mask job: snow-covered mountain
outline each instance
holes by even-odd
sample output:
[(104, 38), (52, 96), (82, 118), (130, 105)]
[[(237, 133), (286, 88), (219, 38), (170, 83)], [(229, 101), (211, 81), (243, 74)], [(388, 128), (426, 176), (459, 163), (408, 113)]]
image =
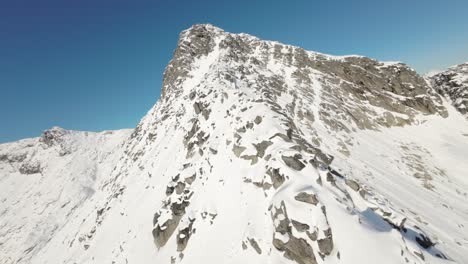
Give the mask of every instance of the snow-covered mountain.
[[(68, 131), (56, 127), (44, 132), (41, 137), (0, 145), (0, 224), (0, 263), (29, 263), (33, 262), (31, 258), (43, 249), (55, 235), (67, 229), (67, 224), (73, 218), (80, 214), (81, 209), (89, 199), (93, 200), (101, 184), (108, 178), (122, 153), (120, 146), (132, 131), (127, 130), (111, 131), (99, 133)], [(50, 263), (56, 262), (51, 258)]]
[(468, 263), (468, 123), (458, 105), (452, 106), (441, 91), (440, 84), (436, 87), (404, 64), (377, 61), (361, 56), (330, 56), (275, 42), (262, 40), (246, 34), (231, 34), (210, 25), (196, 25), (182, 32), (172, 58), (165, 71), (161, 97), (133, 131), (126, 130), (100, 133), (76, 132), (54, 128), (45, 132), (41, 137), (0, 145), (0, 263), (333, 263)]

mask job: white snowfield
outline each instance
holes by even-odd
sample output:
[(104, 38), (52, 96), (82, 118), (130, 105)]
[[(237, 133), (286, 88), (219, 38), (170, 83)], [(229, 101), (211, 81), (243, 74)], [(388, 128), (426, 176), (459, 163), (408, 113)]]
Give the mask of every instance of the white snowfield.
[(296, 263), (300, 264), (317, 263), (468, 263), (468, 121), (427, 82), (402, 63), (381, 63), (361, 56), (337, 57), (305, 51), (300, 48), (258, 39), (245, 34), (230, 34), (210, 25), (195, 25), (181, 34), (174, 56), (166, 69), (161, 98), (134, 129), (96, 133), (69, 131), (58, 128), (47, 129), (41, 137), (0, 145), (0, 263), (117, 263)]

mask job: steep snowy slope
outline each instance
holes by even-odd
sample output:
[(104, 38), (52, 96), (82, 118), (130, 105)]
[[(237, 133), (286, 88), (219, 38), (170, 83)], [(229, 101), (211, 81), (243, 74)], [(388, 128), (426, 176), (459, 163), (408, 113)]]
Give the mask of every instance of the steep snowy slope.
[(458, 65), (454, 66), (442, 72), (429, 77), (433, 83), (433, 85), (439, 93), (443, 95), (450, 100), (457, 110), (464, 114), (468, 119), (468, 63)]
[[(165, 71), (161, 98), (142, 120), (122, 146), (110, 142), (107, 151), (114, 149), (105, 162), (108, 169), (98, 177), (86, 199), (74, 194), (74, 203), (80, 205), (60, 221), (60, 227), (45, 233), (39, 248), (32, 250), (16, 249), (15, 237), (25, 240), (35, 229), (30, 226), (5, 233), (20, 216), (2, 214), (2, 245), (0, 263), (377, 263), (466, 263), (468, 259), (468, 177), (468, 121), (415, 72), (401, 63), (383, 63), (359, 56), (338, 57), (305, 51), (300, 48), (263, 40), (244, 34), (231, 34), (209, 25), (196, 25), (182, 33), (172, 59)], [(7, 200), (2, 206), (9, 210), (18, 206)], [(5, 186), (3, 178), (15, 177), (2, 171), (2, 190)], [(6, 146), (0, 146), (1, 153), (11, 153)], [(31, 203), (35, 198), (24, 198), (24, 203)], [(124, 138), (125, 131), (111, 141)]]
[(131, 132), (130, 130), (111, 131), (99, 133), (70, 131), (55, 127), (44, 132), (40, 138), (27, 139), (12, 143), (0, 145), (0, 201), (0, 263), (30, 263), (30, 258), (42, 249), (57, 232), (64, 228), (71, 217), (75, 212), (80, 210), (81, 205), (93, 195), (103, 180), (109, 177), (113, 165), (121, 155), (118, 147)]

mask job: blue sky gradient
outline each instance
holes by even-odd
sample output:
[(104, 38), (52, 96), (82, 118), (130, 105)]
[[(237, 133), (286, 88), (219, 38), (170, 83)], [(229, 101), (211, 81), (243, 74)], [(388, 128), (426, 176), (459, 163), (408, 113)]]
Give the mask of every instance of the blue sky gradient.
[(468, 0), (435, 1), (405, 0), (381, 1), (360, 0), (302, 1), (218, 1), (162, 1), (84, 0), (74, 1), (52, 0), (8, 1), (0, 0), (0, 143), (27, 137), (38, 136), (43, 130), (56, 125), (68, 129), (97, 131), (109, 129), (132, 128), (158, 99), (163, 69), (170, 59), (180, 31), (196, 23), (210, 23), (231, 32), (244, 32), (263, 38), (300, 46), (306, 49), (337, 55), (358, 54), (382, 60), (403, 61), (422, 73), (468, 61)]

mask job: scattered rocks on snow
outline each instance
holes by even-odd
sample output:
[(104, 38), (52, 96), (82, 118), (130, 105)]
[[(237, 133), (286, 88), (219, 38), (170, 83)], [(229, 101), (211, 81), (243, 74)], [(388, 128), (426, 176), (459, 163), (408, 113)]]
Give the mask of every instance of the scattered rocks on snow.
[[(284, 257), (288, 259), (292, 260), (299, 264), (315, 264), (317, 263), (312, 246), (304, 239), (295, 237), (291, 229), (291, 222), (289, 218), (287, 213), (286, 208), (284, 201), (280, 203), (280, 207), (274, 207), (272, 217), (272, 219), (275, 224), (275, 232), (273, 236), (273, 244), (276, 249), (284, 253)], [(290, 238), (285, 242), (275, 236), (283, 236)], [(279, 233), (278, 235), (275, 233)]]
[[(175, 231), (180, 222), (181, 218), (185, 213), (185, 208), (189, 205), (188, 201), (183, 201), (179, 203), (175, 203), (171, 204), (170, 209), (172, 213), (172, 217), (165, 222), (166, 223), (161, 223), (156, 226), (153, 230), (152, 234), (153, 234), (155, 245), (159, 248), (163, 247), (167, 242)], [(157, 223), (158, 217), (154, 216)]]

